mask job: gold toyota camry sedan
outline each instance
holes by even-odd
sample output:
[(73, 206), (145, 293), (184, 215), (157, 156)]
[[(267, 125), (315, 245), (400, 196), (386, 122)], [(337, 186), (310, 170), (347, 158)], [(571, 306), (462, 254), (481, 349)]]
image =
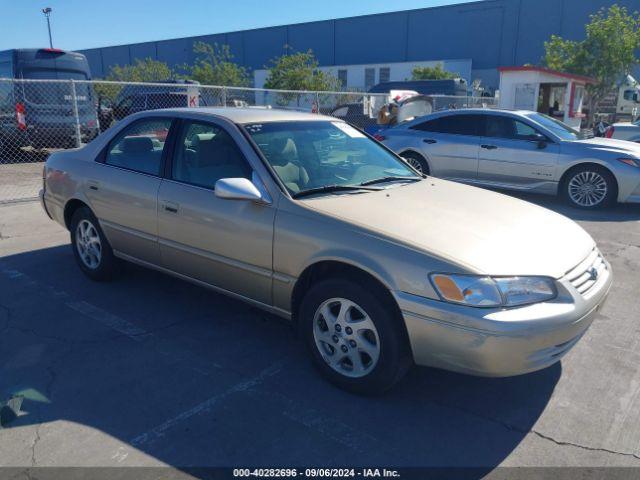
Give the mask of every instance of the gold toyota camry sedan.
[(586, 332), (608, 293), (612, 280), (611, 270), (590, 236), (573, 221), (543, 208), (504, 195), (419, 174), (393, 152), (342, 121), (319, 115), (255, 108), (163, 109), (129, 116), (83, 148), (52, 154), (46, 162), (41, 200), (47, 215), (69, 229), (74, 255), (81, 270), (92, 280), (111, 280), (123, 260), (150, 267), (247, 302), (288, 319), (297, 327), (319, 371), (338, 386), (360, 393), (376, 393), (392, 387), (413, 363), (482, 376), (511, 376), (542, 369), (560, 360)]

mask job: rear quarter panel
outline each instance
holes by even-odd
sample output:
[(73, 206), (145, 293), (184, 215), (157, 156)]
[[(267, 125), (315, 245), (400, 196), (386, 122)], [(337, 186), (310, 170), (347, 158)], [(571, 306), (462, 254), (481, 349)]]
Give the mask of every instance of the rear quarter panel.
[(93, 160), (87, 161), (86, 152), (81, 149), (54, 153), (50, 156), (45, 165), (44, 174), (45, 181), (44, 200), (47, 210), (55, 221), (66, 227), (64, 216), (64, 210), (69, 201), (75, 199), (82, 201), (91, 207), (91, 203), (85, 194), (85, 179), (90, 175), (90, 171), (93, 166)]

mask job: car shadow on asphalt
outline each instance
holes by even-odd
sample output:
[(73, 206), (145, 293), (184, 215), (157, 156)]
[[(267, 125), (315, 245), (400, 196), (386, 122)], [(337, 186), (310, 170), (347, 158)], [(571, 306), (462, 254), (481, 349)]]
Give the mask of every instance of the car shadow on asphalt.
[[(88, 281), (75, 265), (69, 245), (18, 254), (0, 259), (0, 376), (0, 402), (17, 395), (23, 396), (22, 413), (5, 426), (4, 437), (26, 426), (48, 424), (34, 434), (34, 460), (47, 457), (60, 464), (132, 465), (141, 453), (178, 468), (189, 466), (383, 466), (482, 467), (478, 477), (502, 463), (532, 430), (546, 406), (562, 373), (560, 363), (532, 374), (509, 378), (479, 378), (428, 368), (414, 368), (396, 388), (380, 397), (358, 397), (330, 386), (316, 374), (290, 325), (240, 302), (159, 273), (128, 265), (119, 279), (106, 284)], [(119, 446), (95, 434), (95, 429), (124, 443)]]

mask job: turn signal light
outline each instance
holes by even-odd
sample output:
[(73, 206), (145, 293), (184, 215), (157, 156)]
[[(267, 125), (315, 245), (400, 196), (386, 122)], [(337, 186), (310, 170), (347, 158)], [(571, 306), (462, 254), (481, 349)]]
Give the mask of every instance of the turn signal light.
[(621, 162), (633, 167), (640, 167), (640, 160), (638, 160), (630, 158), (620, 158), (617, 160), (621, 161)]

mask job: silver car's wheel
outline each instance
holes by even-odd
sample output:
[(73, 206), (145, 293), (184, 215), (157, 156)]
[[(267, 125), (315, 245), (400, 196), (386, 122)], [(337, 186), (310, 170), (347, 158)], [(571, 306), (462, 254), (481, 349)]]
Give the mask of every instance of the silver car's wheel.
[(345, 298), (332, 298), (323, 302), (316, 310), (313, 321), (313, 334), (316, 346), (322, 357), (331, 368), (342, 375), (353, 378), (363, 377), (371, 372), (377, 364), (380, 354), (380, 338), (374, 323), (364, 309), (357, 304)]
[(569, 198), (576, 204), (582, 207), (594, 207), (600, 205), (606, 199), (609, 187), (606, 180), (599, 172), (587, 170), (583, 170), (571, 177), (567, 185)]
[(86, 267), (92, 269), (96, 269), (100, 264), (102, 256), (102, 246), (99, 234), (95, 226), (88, 219), (83, 219), (78, 223), (75, 234), (76, 236), (76, 247), (80, 258)]
[(429, 174), (429, 167), (424, 157), (417, 153), (412, 151), (407, 151), (400, 154), (401, 157), (412, 167), (417, 171), (422, 174)]
[(406, 159), (409, 164), (416, 170), (421, 173), (423, 173), (423, 171), (421, 163), (416, 159), (412, 157), (407, 157)]

